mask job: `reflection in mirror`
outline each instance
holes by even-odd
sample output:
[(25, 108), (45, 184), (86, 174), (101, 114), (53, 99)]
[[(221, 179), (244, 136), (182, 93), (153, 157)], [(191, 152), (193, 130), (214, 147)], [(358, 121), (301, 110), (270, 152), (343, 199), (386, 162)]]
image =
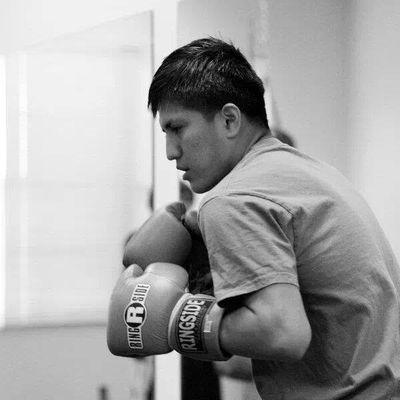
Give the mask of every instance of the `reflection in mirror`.
[(104, 323), (106, 319), (109, 296), (116, 279), (122, 269), (121, 258), (125, 236), (140, 225), (149, 214), (149, 195), (152, 183), (151, 147), (152, 118), (146, 107), (146, 97), (152, 70), (151, 43), (151, 13), (144, 14), (108, 22), (90, 29), (43, 42), (5, 57), (7, 113), (7, 170), (5, 190), (6, 244), (5, 326), (33, 326), (53, 324)]

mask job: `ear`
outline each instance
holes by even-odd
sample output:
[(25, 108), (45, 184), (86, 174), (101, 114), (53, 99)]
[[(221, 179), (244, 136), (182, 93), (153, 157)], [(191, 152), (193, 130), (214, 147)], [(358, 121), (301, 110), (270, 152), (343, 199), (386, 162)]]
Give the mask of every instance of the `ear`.
[(233, 103), (227, 103), (220, 109), (220, 114), (222, 121), (224, 125), (225, 133), (227, 138), (233, 138), (237, 136), (241, 127), (242, 117), (240, 109)]

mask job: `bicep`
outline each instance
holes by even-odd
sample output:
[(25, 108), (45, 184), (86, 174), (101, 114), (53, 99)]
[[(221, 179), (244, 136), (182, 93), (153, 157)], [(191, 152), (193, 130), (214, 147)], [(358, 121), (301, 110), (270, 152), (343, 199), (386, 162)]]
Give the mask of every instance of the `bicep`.
[(280, 359), (284, 360), (299, 359), (304, 355), (311, 339), (311, 330), (305, 310), (300, 292), (296, 285), (279, 283), (268, 286), (243, 297), (239, 306), (227, 311), (223, 321), (221, 333), (221, 344), (226, 351), (236, 354), (258, 359)]

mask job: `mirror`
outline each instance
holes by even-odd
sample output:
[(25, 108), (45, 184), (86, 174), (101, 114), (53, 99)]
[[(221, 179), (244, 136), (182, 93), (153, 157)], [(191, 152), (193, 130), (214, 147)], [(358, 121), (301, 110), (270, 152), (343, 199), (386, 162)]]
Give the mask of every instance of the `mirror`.
[(152, 186), (152, 117), (146, 108), (147, 92), (152, 76), (151, 11), (133, 16), (107, 22), (86, 30), (51, 39), (6, 56), (7, 143), (6, 212), (6, 260), (5, 327), (105, 323), (110, 292), (122, 269), (122, 250), (126, 236), (143, 222), (150, 213), (149, 196)]

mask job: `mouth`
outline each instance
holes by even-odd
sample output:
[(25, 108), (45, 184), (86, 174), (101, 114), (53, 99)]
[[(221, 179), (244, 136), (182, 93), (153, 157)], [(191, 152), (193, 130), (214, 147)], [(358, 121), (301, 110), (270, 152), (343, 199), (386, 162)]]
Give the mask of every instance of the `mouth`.
[(178, 174), (182, 177), (181, 178), (185, 180), (185, 176), (189, 170), (189, 168), (182, 167), (180, 166), (176, 166), (176, 168), (180, 173)]
[(182, 179), (185, 180), (190, 180), (188, 179), (189, 169), (180, 169), (181, 172), (182, 170)]

